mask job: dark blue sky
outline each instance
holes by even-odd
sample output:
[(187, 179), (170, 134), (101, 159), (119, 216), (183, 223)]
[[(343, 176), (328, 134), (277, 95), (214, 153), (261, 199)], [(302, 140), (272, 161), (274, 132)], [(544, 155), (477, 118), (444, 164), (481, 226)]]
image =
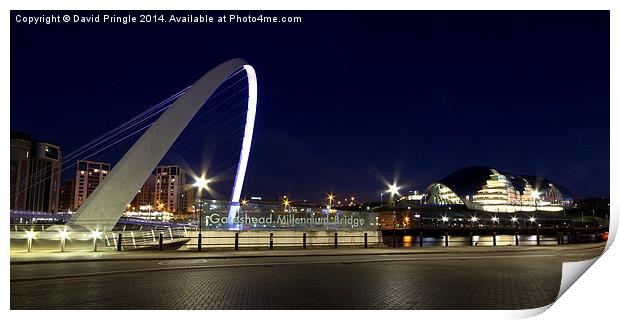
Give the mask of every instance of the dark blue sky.
[(523, 12), (386, 12), (276, 12), (280, 15), (302, 16), (302, 24), (155, 24), (115, 25), (105, 24), (11, 25), (11, 130), (27, 131), (36, 138), (58, 142), (66, 154), (190, 84), (215, 65), (234, 57), (244, 58), (257, 69), (259, 85), (259, 109), (244, 194), (271, 196), (287, 194), (294, 198), (322, 199), (326, 191), (375, 201), (383, 187), (381, 176), (391, 180), (396, 173), (407, 189), (423, 190), (429, 183), (467, 165), (487, 165), (509, 172), (541, 175), (572, 190), (576, 196), (609, 196), (610, 139), (609, 70), (609, 13), (605, 11)]

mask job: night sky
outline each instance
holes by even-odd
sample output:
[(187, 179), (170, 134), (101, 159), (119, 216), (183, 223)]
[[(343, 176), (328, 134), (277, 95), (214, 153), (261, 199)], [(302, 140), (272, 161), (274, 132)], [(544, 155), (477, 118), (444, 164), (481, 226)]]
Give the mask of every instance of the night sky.
[(11, 131), (28, 131), (34, 138), (58, 143), (66, 154), (194, 82), (209, 69), (230, 58), (240, 57), (251, 63), (257, 71), (259, 86), (258, 114), (244, 195), (281, 196), (319, 201), (331, 190), (341, 198), (352, 195), (364, 200), (378, 200), (378, 194), (385, 189), (382, 179), (390, 181), (396, 176), (405, 190), (424, 190), (428, 184), (466, 165), (486, 165), (513, 173), (541, 175), (572, 190), (576, 197), (609, 196), (610, 156), (609, 47), (609, 13), (605, 11), (525, 12), (277, 12), (277, 15), (302, 16), (302, 24), (136, 24), (132, 25), (86, 24), (27, 25), (11, 22)]

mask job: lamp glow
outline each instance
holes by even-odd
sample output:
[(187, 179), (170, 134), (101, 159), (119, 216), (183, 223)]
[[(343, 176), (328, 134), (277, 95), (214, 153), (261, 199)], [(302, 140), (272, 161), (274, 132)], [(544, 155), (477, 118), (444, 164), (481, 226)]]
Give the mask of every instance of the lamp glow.
[(97, 230), (93, 231), (92, 230), (92, 235), (93, 239), (99, 239), (101, 236), (102, 232), (101, 232)]
[(59, 231), (60, 236), (61, 240), (67, 239), (69, 234), (69, 233), (66, 229), (66, 228), (64, 229)]
[(398, 189), (399, 191), (399, 188), (396, 183), (393, 184), (388, 186), (388, 190), (387, 191), (393, 195), (397, 195), (399, 194)]
[(193, 186), (198, 188), (199, 192), (200, 191), (204, 189), (206, 190), (210, 181), (207, 179), (206, 179), (204, 175), (203, 176), (195, 178), (195, 182), (194, 182)]

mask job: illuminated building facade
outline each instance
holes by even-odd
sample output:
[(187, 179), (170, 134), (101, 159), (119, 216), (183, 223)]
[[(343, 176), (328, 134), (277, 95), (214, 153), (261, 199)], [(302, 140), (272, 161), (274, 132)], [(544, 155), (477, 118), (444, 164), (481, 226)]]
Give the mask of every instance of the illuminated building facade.
[(10, 209), (26, 210), (27, 206), (27, 192), (29, 188), (30, 162), (32, 154), (32, 139), (28, 134), (16, 132), (11, 132), (10, 151)]
[(111, 165), (107, 163), (85, 160), (80, 160), (77, 165), (75, 177), (75, 183), (74, 204), (75, 208), (79, 208), (86, 199), (97, 187), (110, 171)]
[(67, 180), (63, 182), (60, 188), (59, 197), (59, 203), (58, 207), (59, 211), (63, 212), (67, 212), (75, 209), (74, 205), (75, 195), (75, 180), (71, 179), (72, 180)]
[(130, 205), (135, 208), (150, 206), (154, 209), (155, 203), (155, 197), (156, 179), (156, 175), (151, 175), (145, 182), (136, 195)]
[(186, 176), (185, 171), (176, 165), (167, 165), (163, 166), (157, 166), (156, 171), (155, 198), (155, 207), (157, 210), (161, 210), (173, 213), (179, 213), (183, 211), (181, 207), (182, 203), (188, 203), (182, 197), (184, 191)]
[(11, 166), (10, 171), (10, 181), (11, 185), (10, 200), (10, 208), (14, 209), (34, 211), (43, 211), (54, 212), (58, 211), (61, 164), (62, 159), (61, 150), (59, 146), (55, 144), (33, 140), (28, 134), (19, 132), (11, 132), (11, 138), (10, 161)]
[(59, 146), (54, 144), (43, 142), (36, 142), (33, 144), (32, 157), (30, 160), (30, 174), (27, 199), (27, 210), (34, 211), (43, 211), (54, 212), (58, 211), (58, 206), (60, 183), (61, 161), (61, 151)]
[(493, 168), (481, 166), (474, 166), (461, 169), (430, 185), (426, 191), (426, 204), (447, 205), (454, 204), (466, 205), (469, 209), (493, 212), (550, 211), (562, 211), (564, 207), (572, 205), (572, 196), (568, 190), (542, 177), (515, 174), (503, 172)]

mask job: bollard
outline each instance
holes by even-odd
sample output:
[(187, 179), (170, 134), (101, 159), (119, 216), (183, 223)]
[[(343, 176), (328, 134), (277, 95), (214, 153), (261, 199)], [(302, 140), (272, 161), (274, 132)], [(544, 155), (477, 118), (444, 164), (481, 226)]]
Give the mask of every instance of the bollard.
[(519, 237), (518, 232), (515, 232), (515, 245), (518, 246), (519, 246)]
[(303, 236), (303, 249), (306, 249), (306, 234), (304, 231)]
[(160, 232), (159, 235), (159, 251), (162, 251), (163, 249), (163, 237), (164, 237), (162, 232)]
[(364, 248), (368, 248), (368, 237), (366, 231), (364, 234)]
[(473, 233), (471, 232), (469, 232), (469, 246), (473, 246)]
[(449, 232), (445, 232), (444, 235), (445, 248), (446, 247), (448, 247), (449, 246), (448, 233)]
[(202, 235), (200, 232), (198, 235), (198, 244), (197, 251), (202, 251)]
[(237, 231), (235, 234), (235, 242), (234, 246), (235, 250), (238, 250), (239, 246), (239, 234)]
[(270, 233), (269, 242), (270, 251), (271, 250), (273, 250), (273, 233)]
[(536, 238), (536, 242), (539, 247), (540, 244), (540, 234), (538, 229), (537, 228)]
[(119, 253), (122, 249), (122, 234), (120, 233), (118, 235), (117, 246), (117, 250)]
[(557, 232), (556, 237), (557, 244), (559, 245), (562, 243), (560, 243), (561, 241), (560, 236), (560, 232)]
[(420, 247), (423, 247), (423, 233), (421, 232), (419, 232), (419, 243)]
[(493, 232), (492, 237), (493, 235), (493, 246), (496, 246), (497, 242), (496, 244), (496, 232)]
[(558, 245), (564, 244), (563, 243), (563, 234), (562, 232), (558, 232)]
[(27, 252), (30, 253), (32, 252), (32, 237), (29, 236), (27, 242)]
[(395, 248), (396, 246), (396, 236), (394, 232), (392, 235), (392, 247)]
[(336, 231), (334, 238), (334, 248), (338, 248), (338, 234)]

